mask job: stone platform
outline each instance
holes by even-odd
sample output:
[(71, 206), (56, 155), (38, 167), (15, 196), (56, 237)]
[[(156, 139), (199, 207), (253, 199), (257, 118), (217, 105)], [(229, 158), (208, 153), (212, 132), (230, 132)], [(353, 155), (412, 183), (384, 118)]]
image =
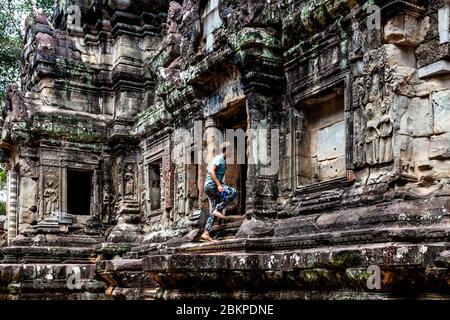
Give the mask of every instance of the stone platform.
[[(0, 299), (173, 299), (188, 298), (354, 299), (449, 298), (450, 190), (450, 41), (449, 32), (450, 2), (446, 0), (288, 0), (78, 1), (80, 26), (71, 25), (68, 1), (57, 0), (52, 19), (37, 11), (26, 18), (21, 66), (21, 84), (8, 87), (0, 119), (0, 159), (7, 172), (6, 216), (0, 220)], [(225, 181), (239, 192), (224, 214), (244, 215), (247, 220), (214, 225), (212, 233), (215, 243), (198, 243), (211, 207), (204, 186), (207, 167), (223, 139), (234, 141), (226, 157), (243, 161), (227, 164)], [(366, 282), (379, 277), (381, 283), (374, 288)]]

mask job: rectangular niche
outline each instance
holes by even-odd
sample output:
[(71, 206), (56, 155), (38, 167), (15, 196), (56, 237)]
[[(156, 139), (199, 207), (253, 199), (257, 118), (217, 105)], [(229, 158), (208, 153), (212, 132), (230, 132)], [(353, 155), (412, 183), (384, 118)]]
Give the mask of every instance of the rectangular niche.
[(85, 170), (67, 169), (67, 210), (69, 214), (78, 215), (90, 215), (91, 213), (92, 178), (94, 176), (92, 171)]
[(162, 159), (158, 159), (148, 164), (148, 178), (149, 184), (148, 188), (150, 203), (150, 210), (153, 212), (161, 210), (162, 205), (161, 200), (161, 191), (162, 193), (161, 185), (162, 187), (161, 179)]
[(296, 160), (297, 182), (298, 188), (310, 184), (341, 178), (346, 176), (346, 158), (345, 154), (346, 144), (346, 132), (344, 110), (345, 101), (343, 87), (337, 87), (302, 101), (300, 107), (300, 112), (303, 117), (301, 127), (296, 133)]

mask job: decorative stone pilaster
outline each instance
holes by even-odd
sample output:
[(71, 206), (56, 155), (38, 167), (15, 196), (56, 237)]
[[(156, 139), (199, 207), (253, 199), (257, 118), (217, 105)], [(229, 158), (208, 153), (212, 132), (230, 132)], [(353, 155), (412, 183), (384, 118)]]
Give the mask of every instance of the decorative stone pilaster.
[(108, 241), (115, 242), (132, 242), (136, 240), (140, 234), (143, 227), (139, 224), (141, 220), (140, 212), (138, 178), (136, 165), (135, 163), (125, 159), (122, 156), (117, 159), (117, 164), (119, 176), (117, 180), (118, 184), (117, 188), (117, 203), (115, 208), (116, 214), (117, 224), (109, 235), (108, 237)]
[(8, 245), (11, 245), (12, 240), (17, 236), (17, 195), (18, 191), (17, 184), (18, 174), (14, 169), (8, 170), (8, 188), (7, 211), (7, 215)]
[[(276, 209), (276, 199), (278, 192), (278, 171), (269, 173), (268, 167), (275, 165), (274, 161), (279, 161), (279, 150), (272, 151), (270, 129), (277, 127), (277, 114), (282, 104), (280, 93), (285, 85), (285, 78), (283, 74), (281, 50), (281, 42), (275, 33), (262, 28), (243, 28), (236, 37), (237, 65), (241, 73), (244, 92), (247, 97), (248, 128), (251, 134), (249, 138), (248, 155), (249, 160), (247, 182), (247, 197), (246, 212), (247, 216), (258, 215), (275, 215)], [(270, 162), (266, 161), (269, 157), (274, 157)]]

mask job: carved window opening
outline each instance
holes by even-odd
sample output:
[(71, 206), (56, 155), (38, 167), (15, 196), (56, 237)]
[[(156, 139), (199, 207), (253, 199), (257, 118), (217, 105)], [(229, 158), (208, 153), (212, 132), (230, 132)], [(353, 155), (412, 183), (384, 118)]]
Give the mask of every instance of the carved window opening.
[(162, 187), (161, 178), (162, 158), (152, 162), (148, 165), (149, 183), (149, 188), (150, 208), (152, 212), (156, 211), (161, 210), (161, 197)]
[(205, 42), (206, 52), (209, 53), (213, 51), (214, 43), (215, 39), (214, 38), (214, 32), (222, 26), (222, 20), (219, 13), (219, 0), (207, 0), (201, 13), (201, 17), (203, 25), (203, 39)]
[(92, 171), (84, 171), (80, 170), (68, 169), (67, 172), (67, 207), (68, 213), (75, 215), (90, 215), (91, 207), (92, 181), (93, 173)]
[(302, 118), (301, 128), (296, 133), (296, 158), (297, 186), (301, 187), (312, 184), (346, 177), (346, 131), (344, 109), (345, 103), (343, 87), (337, 87), (301, 101), (300, 110)]

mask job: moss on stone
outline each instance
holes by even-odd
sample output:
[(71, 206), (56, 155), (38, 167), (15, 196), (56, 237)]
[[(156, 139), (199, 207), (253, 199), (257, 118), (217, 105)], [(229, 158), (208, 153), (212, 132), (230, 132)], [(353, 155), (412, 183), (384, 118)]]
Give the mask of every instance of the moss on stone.
[(60, 140), (81, 141), (85, 142), (102, 140), (106, 138), (106, 128), (94, 124), (92, 120), (84, 119), (78, 116), (74, 116), (53, 114), (47, 114), (39, 113), (32, 116), (31, 128), (33, 132), (42, 134), (57, 138)]

